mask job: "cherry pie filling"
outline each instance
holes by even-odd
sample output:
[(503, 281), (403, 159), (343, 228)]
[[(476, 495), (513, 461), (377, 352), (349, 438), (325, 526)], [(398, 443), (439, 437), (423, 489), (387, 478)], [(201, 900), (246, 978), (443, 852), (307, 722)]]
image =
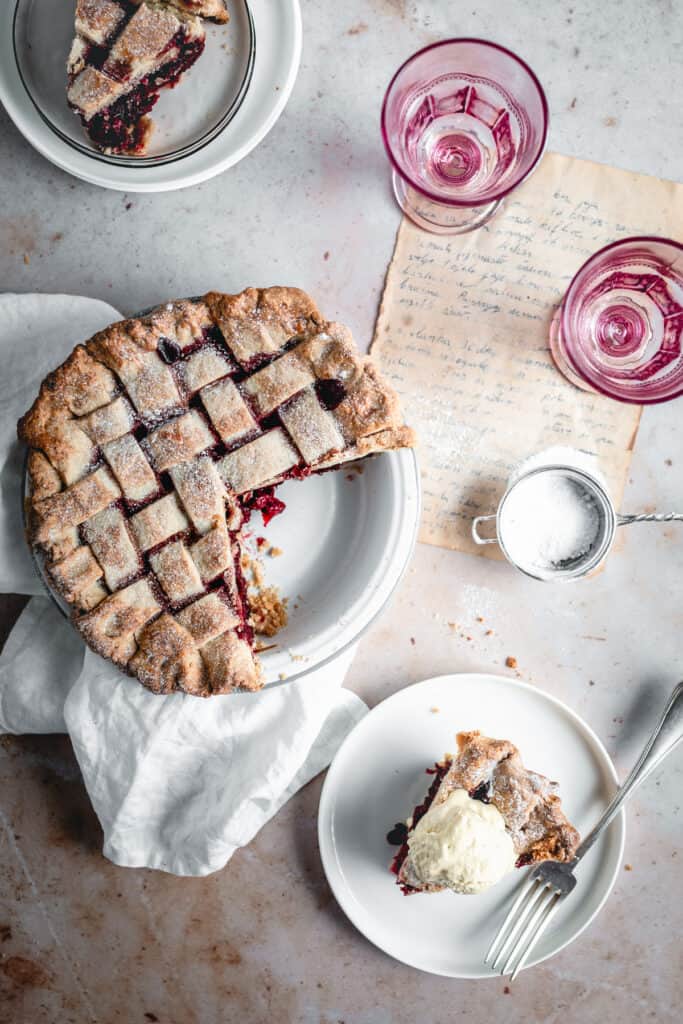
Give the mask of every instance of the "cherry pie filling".
[[(189, 69), (202, 54), (206, 40), (187, 38), (185, 29), (181, 27), (166, 49), (178, 53), (164, 65), (140, 79), (133, 89), (88, 120), (81, 115), (81, 120), (91, 139), (100, 147), (118, 154), (135, 154), (143, 151), (148, 127), (143, 118), (157, 103), (161, 89), (165, 87), (174, 88), (184, 72)], [(88, 61), (98, 68), (101, 57), (99, 49), (92, 46), (88, 52)], [(122, 66), (111, 76), (125, 80), (127, 68)]]

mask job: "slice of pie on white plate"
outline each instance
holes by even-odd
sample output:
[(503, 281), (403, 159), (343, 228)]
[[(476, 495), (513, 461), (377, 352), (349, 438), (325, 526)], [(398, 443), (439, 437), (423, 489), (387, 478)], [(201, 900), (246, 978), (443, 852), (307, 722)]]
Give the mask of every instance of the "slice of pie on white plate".
[(563, 811), (556, 783), (524, 767), (518, 750), (510, 741), (493, 739), (472, 731), (457, 734), (458, 754), (448, 754), (429, 771), (434, 778), (422, 804), (418, 805), (405, 826), (398, 824), (387, 839), (400, 847), (391, 866), (404, 893), (437, 892), (447, 889), (472, 894), (484, 891), (513, 869), (546, 860), (571, 861), (581, 838)]
[(162, 88), (173, 87), (202, 54), (205, 44), (204, 18), (220, 23), (229, 20), (224, 0), (75, 0), (75, 36), (67, 62), (68, 82), (67, 101), (80, 118), (87, 134), (96, 147), (106, 154), (121, 155), (144, 155), (153, 127), (152, 120), (147, 116), (156, 103)]

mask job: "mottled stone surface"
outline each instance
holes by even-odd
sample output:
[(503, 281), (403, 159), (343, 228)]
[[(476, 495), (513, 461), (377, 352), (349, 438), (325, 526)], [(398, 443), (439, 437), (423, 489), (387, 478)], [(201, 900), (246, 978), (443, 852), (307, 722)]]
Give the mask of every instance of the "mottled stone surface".
[[(363, 940), (338, 909), (321, 872), (315, 828), (320, 779), (309, 784), (223, 872), (200, 881), (116, 868), (100, 857), (101, 834), (65, 737), (0, 738), (0, 1023), (5, 1024), (148, 1024), (296, 1024), (449, 1024), (456, 1020), (557, 1024), (678, 1021), (682, 992), (681, 755), (679, 751), (629, 806), (625, 869), (603, 913), (584, 936), (549, 963), (526, 973), (507, 994), (503, 982), (460, 982), (431, 977), (394, 962)], [(451, 33), (493, 38), (527, 56), (547, 88), (551, 110), (551, 148), (632, 169), (676, 178), (680, 173), (681, 11), (669, 0), (644, 5), (633, 0), (574, 0), (573, 4), (480, 0), (476, 5), (385, 0), (304, 0), (304, 63), (289, 107), (266, 141), (239, 166), (199, 188), (161, 196), (124, 196), (75, 182), (35, 154), (0, 111), (0, 281), (5, 290), (74, 292), (104, 298), (128, 313), (171, 296), (270, 283), (294, 283), (311, 290), (328, 315), (349, 322), (362, 342), (369, 338), (398, 220), (378, 132), (379, 104), (391, 72), (412, 50)], [(596, 580), (569, 588), (543, 587), (498, 564), (422, 546), (390, 608), (363, 641), (347, 682), (372, 705), (411, 682), (447, 671), (515, 672), (505, 667), (506, 656), (516, 657), (520, 676), (569, 702), (599, 732), (622, 772), (628, 769), (669, 690), (681, 675), (683, 526), (629, 528), (605, 571)], [(629, 510), (682, 504), (683, 422), (680, 402), (645, 412), (624, 505)], [(20, 603), (11, 598), (0, 605), (7, 627)]]

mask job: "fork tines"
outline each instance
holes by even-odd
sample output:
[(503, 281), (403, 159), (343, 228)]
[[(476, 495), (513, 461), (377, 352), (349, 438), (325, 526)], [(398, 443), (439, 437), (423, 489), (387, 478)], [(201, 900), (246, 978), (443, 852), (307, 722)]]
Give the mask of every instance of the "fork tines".
[(490, 964), (492, 970), (497, 971), (502, 963), (499, 974), (503, 975), (510, 974), (511, 982), (525, 964), (533, 948), (553, 917), (562, 900), (563, 894), (553, 885), (532, 874), (528, 883), (521, 890), (492, 943), (483, 962)]

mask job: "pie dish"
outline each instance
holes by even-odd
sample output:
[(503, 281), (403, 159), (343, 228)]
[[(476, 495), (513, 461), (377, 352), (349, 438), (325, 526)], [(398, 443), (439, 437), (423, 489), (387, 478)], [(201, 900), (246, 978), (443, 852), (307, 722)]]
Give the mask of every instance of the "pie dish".
[(43, 552), (52, 584), (72, 608), (75, 625), (92, 648), (135, 676), (155, 694), (178, 690), (202, 696), (261, 686), (241, 559), (241, 531), (254, 509), (269, 515), (283, 510), (273, 488), (284, 479), (299, 479), (371, 453), (413, 445), (413, 432), (402, 424), (396, 397), (368, 359), (360, 356), (346, 327), (325, 321), (310, 297), (297, 289), (277, 287), (231, 295), (211, 292), (202, 299), (173, 301), (140, 318), (115, 323), (80, 346), (42, 384), (38, 398), (18, 426), (19, 437), (29, 445), (27, 522), (30, 542)]
[(447, 886), (424, 880), (419, 874), (410, 849), (411, 834), (430, 809), (444, 803), (455, 790), (463, 790), (474, 800), (493, 805), (502, 815), (505, 828), (511, 839), (518, 867), (547, 860), (571, 861), (579, 842), (579, 834), (565, 816), (557, 792), (557, 784), (524, 767), (518, 750), (511, 742), (483, 737), (478, 731), (457, 733), (458, 754), (448, 755), (427, 772), (435, 776), (423, 802), (415, 808), (404, 832), (397, 825), (388, 839), (401, 844), (390, 866), (405, 894), (443, 891)]
[(202, 18), (222, 23), (228, 20), (224, 0), (77, 0), (75, 12), (75, 36), (67, 62), (68, 81), (67, 98), (69, 105), (80, 118), (91, 141), (105, 154), (143, 155), (152, 131), (152, 121), (147, 115), (156, 103), (162, 88), (175, 86), (184, 72), (189, 69), (202, 54), (205, 44), (205, 31)]

